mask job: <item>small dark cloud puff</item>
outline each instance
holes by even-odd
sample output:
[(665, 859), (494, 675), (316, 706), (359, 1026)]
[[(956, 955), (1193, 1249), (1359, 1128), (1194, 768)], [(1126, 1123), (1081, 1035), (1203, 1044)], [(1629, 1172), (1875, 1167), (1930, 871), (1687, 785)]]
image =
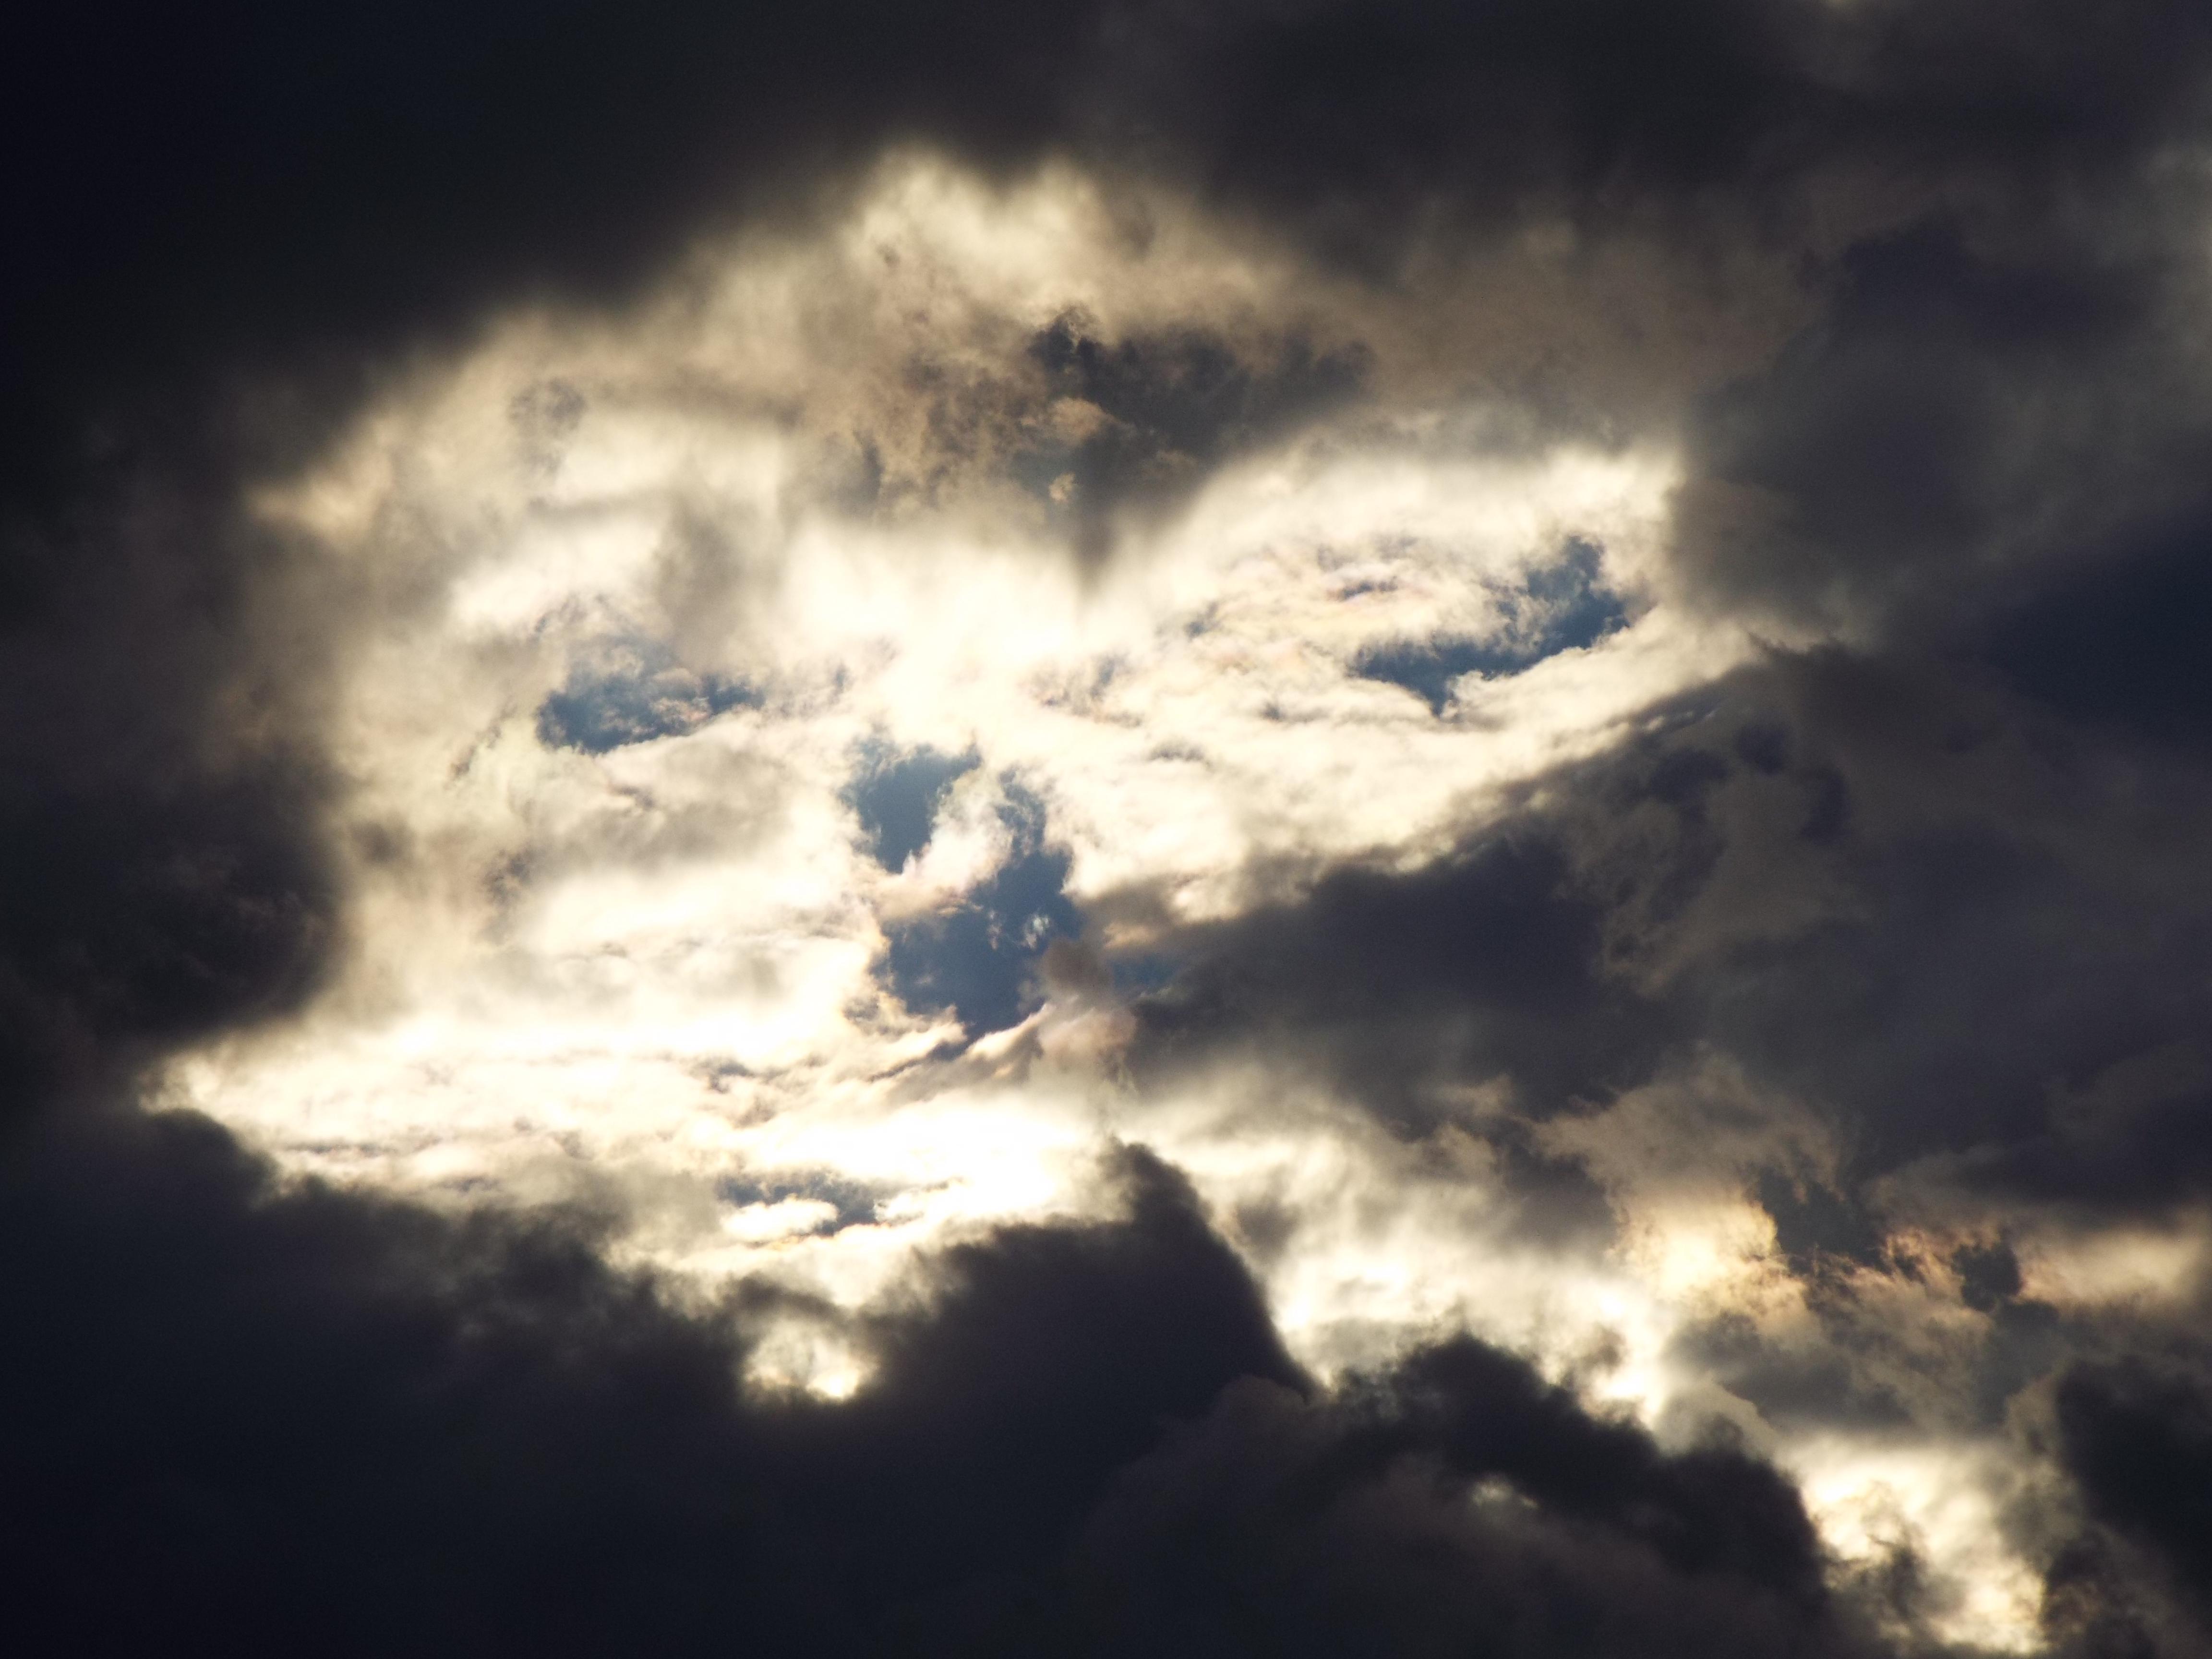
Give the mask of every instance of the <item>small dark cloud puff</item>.
[(1653, 1066), (1666, 1028), (1656, 1009), (1602, 972), (1604, 904), (1575, 890), (1564, 848), (1549, 836), (1498, 834), (1429, 869), (1402, 876), (1351, 868), (1325, 873), (1305, 897), (1185, 935), (1177, 944), (1188, 963), (1176, 979), (1138, 1003), (1140, 1032), (1133, 1061), (1146, 1074), (1209, 1057), (1224, 1044), (1257, 1043), (1317, 1061), (1378, 1111), (1413, 1126), (1435, 1118), (1430, 1099), (1443, 1085), (1504, 1074), (1517, 1079), (1538, 1112), (1627, 1086)]
[(1209, 473), (1223, 462), (1340, 408), (1357, 396), (1369, 371), (1369, 353), (1355, 345), (1320, 353), (1296, 336), (1279, 346), (1271, 360), (1250, 364), (1224, 341), (1195, 326), (1159, 337), (1140, 336), (1109, 343), (1087, 333), (1083, 317), (1061, 316), (1031, 340), (1028, 354), (1044, 374), (1049, 395), (1075, 400), (1097, 412), (1089, 430), (1079, 436), (1033, 441), (1012, 457), (1014, 475), (1040, 489), (1055, 513), (1073, 526), (1078, 550), (1088, 559), (1103, 558), (1125, 521), (1155, 518), (1190, 498)]

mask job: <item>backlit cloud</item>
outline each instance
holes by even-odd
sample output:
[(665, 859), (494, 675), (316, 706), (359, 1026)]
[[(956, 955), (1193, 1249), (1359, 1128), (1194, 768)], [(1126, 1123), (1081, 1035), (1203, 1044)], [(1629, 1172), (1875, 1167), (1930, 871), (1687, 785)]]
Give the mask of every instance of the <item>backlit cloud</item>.
[(778, 16), (586, 3), (527, 21), (466, 8), (300, 21), (251, 5), (222, 28), (68, 21), (3, 115), (27, 180), (4, 307), (0, 584), (0, 1232), (13, 1261), (0, 1514), (37, 1615), (88, 1650), (313, 1643), (349, 1652), (692, 1652), (742, 1638), (841, 1653), (2193, 1654), (2205, 1644), (2209, 972), (2205, 584), (2207, 32), (2189, 7), (1693, 0), (1685, 4), (815, 8)]

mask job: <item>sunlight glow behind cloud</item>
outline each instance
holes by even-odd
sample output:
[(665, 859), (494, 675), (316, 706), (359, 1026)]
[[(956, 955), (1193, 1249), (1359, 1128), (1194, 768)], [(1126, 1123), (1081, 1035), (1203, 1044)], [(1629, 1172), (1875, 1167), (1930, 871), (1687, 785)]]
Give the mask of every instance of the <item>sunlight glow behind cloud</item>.
[[(2004, 1468), (1883, 1435), (1794, 1440), (1699, 1371), (1680, 1345), (1691, 1323), (1728, 1313), (1784, 1332), (1804, 1313), (1749, 1184), (1780, 1103), (1735, 1109), (1725, 1066), (1550, 1126), (1547, 1149), (1595, 1176), (1624, 1230), (1612, 1252), (1520, 1237), (1492, 1150), (1451, 1127), (1407, 1142), (1291, 1067), (1235, 1062), (1163, 1097), (1127, 1080), (1126, 1004), (1178, 928), (1244, 916), (1345, 860), (1408, 871), (1474, 834), (1547, 772), (1620, 739), (1663, 698), (1753, 657), (1758, 642), (1680, 601), (1660, 544), (1679, 468), (1663, 447), (1488, 440), (1480, 385), (1499, 348), (1493, 328), (1417, 342), (1384, 301), (1338, 289), (1180, 203), (1054, 170), (1001, 190), (908, 157), (819, 234), (705, 246), (660, 295), (618, 322), (518, 314), (461, 356), (400, 380), (325, 465), (263, 499), (268, 521), (317, 538), (332, 577), (380, 621), (349, 646), (333, 718), (357, 921), (337, 979), (297, 1021), (208, 1045), (173, 1067), (173, 1094), (244, 1130), (291, 1169), (434, 1197), (616, 1203), (629, 1255), (715, 1283), (760, 1273), (852, 1309), (887, 1293), (920, 1254), (996, 1223), (1092, 1211), (1099, 1148), (1142, 1139), (1183, 1169), (1258, 1273), (1293, 1351), (1324, 1374), (1382, 1361), (1440, 1328), (1473, 1328), (1686, 1440), (1729, 1420), (1797, 1471), (1836, 1550), (1870, 1563), (1905, 1531), (1956, 1594), (1946, 1629), (2000, 1646), (2033, 1636), (2033, 1578), (1993, 1537)], [(1054, 383), (1036, 343), (1056, 327), (1111, 356), (1140, 339), (1177, 338), (1158, 397), (1220, 399), (1350, 338), (1373, 343), (1358, 396), (1268, 425), (1207, 428), (1208, 465)], [(859, 780), (902, 756), (953, 757), (913, 787), (926, 823), (884, 859), (857, 812)], [(841, 1395), (857, 1385), (854, 1356), (802, 1322), (755, 1356), (760, 1378)], [(1566, 559), (1615, 618), (1543, 643)], [(961, 1006), (902, 1000), (957, 980), (1020, 1011), (994, 1035), (963, 1030)], [(1082, 459), (1115, 432), (1142, 451), (1127, 476)], [(950, 955), (895, 981), (896, 939)], [(1372, 666), (1392, 651), (1437, 665), (1419, 684)], [(1044, 907), (1008, 873), (1026, 856), (1048, 874)], [(2068, 1283), (2136, 1271), (2076, 1256)], [(1802, 1155), (1833, 1161), (1807, 1118)]]

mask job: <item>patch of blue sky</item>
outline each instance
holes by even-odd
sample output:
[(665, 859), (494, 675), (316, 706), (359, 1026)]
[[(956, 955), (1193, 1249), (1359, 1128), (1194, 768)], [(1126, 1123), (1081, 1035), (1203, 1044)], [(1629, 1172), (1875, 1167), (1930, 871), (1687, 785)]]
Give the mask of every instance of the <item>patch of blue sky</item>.
[(734, 708), (760, 705), (762, 693), (748, 683), (712, 673), (702, 674), (679, 664), (666, 644), (647, 639), (628, 637), (601, 642), (586, 660), (574, 665), (562, 688), (548, 696), (537, 711), (537, 733), (547, 747), (567, 747), (593, 754), (687, 732)]
[(1079, 936), (1084, 918), (1064, 892), (1071, 865), (1069, 854), (1045, 842), (1046, 810), (1035, 796), (1010, 780), (1002, 783), (1004, 799), (998, 810), (1012, 841), (1009, 855), (998, 870), (949, 910), (897, 923), (887, 929), (887, 950), (877, 966), (882, 979), (908, 1007), (921, 1013), (953, 1012), (970, 1037), (1016, 1025), (1041, 1003), (1040, 959), (1054, 939)]
[(1450, 700), (1454, 682), (1470, 673), (1490, 678), (1514, 676), (1566, 651), (1588, 648), (1626, 626), (1630, 617), (1622, 598), (1602, 580), (1602, 549), (1590, 541), (1577, 538), (1565, 543), (1555, 558), (1530, 568), (1516, 586), (1492, 586), (1500, 624), (1487, 636), (1443, 634), (1367, 647), (1352, 662), (1357, 677), (1396, 684), (1417, 695), (1439, 716)]
[(927, 747), (901, 750), (878, 740), (862, 744), (858, 767), (842, 797), (859, 817), (866, 847), (884, 869), (895, 873), (927, 847), (934, 834), (936, 817), (954, 783), (981, 763), (976, 753), (949, 754)]
[(1128, 1000), (1159, 991), (1170, 983), (1184, 964), (1176, 958), (1154, 952), (1111, 959), (1108, 964), (1112, 989), (1117, 997)]

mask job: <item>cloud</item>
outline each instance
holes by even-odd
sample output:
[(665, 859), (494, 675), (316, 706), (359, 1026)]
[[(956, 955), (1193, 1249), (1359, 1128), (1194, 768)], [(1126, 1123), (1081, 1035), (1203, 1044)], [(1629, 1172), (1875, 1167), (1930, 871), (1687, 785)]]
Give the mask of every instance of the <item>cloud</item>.
[[(1444, 864), (1405, 877), (1346, 869), (1328, 873), (1310, 894), (1272, 911), (1257, 911), (1185, 945), (1194, 966), (1139, 1009), (1145, 1056), (1170, 1065), (1176, 1051), (1224, 1036), (1312, 1048), (1382, 1109), (1416, 1113), (1424, 1072), (1436, 1083), (1511, 1075), (1540, 1112), (1623, 1084), (1638, 1072), (1635, 1001), (1606, 984), (1600, 971), (1600, 911), (1568, 889), (1568, 871), (1557, 845), (1499, 836)], [(1620, 1029), (1625, 1056), (1592, 1043), (1608, 1024)]]
[(1367, 353), (1355, 343), (1316, 357), (1310, 345), (1295, 337), (1282, 346), (1273, 363), (1248, 368), (1224, 343), (1194, 329), (1164, 337), (1134, 337), (1110, 345), (1079, 331), (1079, 317), (1062, 316), (1033, 338), (1029, 350), (1061, 398), (1066, 436), (1056, 434), (1016, 456), (1015, 474), (1049, 477), (1046, 495), (1077, 520), (1077, 546), (1091, 557), (1109, 550), (1115, 520), (1135, 506), (1158, 509), (1191, 494), (1194, 482), (1231, 454), (1294, 429), (1354, 398), (1364, 377)]
[[(1785, 1484), (1735, 1452), (1664, 1456), (1636, 1429), (1593, 1419), (1511, 1358), (1460, 1340), (1345, 1395), (1318, 1394), (1283, 1355), (1254, 1285), (1194, 1212), (1187, 1184), (1141, 1150), (1119, 1154), (1120, 1219), (998, 1231), (933, 1262), (918, 1301), (887, 1303), (854, 1328), (877, 1368), (849, 1403), (744, 1391), (736, 1379), (744, 1346), (775, 1321), (824, 1316), (761, 1284), (713, 1315), (683, 1312), (663, 1285), (607, 1267), (585, 1218), (434, 1212), (311, 1186), (285, 1188), (204, 1120), (124, 1116), (46, 1133), (9, 1163), (7, 1228), (27, 1265), (6, 1296), (10, 1331), (45, 1362), (10, 1370), (9, 1468), (4, 1524), (22, 1571), (9, 1595), (18, 1627), (68, 1631), (73, 1651), (109, 1651), (149, 1639), (283, 1642), (318, 1632), (348, 1651), (512, 1644), (579, 1652), (629, 1639), (674, 1653), (723, 1645), (733, 1626), (841, 1652), (1191, 1646), (1252, 1618), (1295, 1644), (1328, 1630), (1388, 1651), (1422, 1651), (1437, 1632), (1544, 1631), (1574, 1595), (1576, 1638), (1614, 1651), (1645, 1622), (1757, 1645), (1780, 1634), (1848, 1647), (1820, 1583), (1811, 1534)], [(1397, 1592), (1434, 1579), (1440, 1550), (1507, 1600), (1460, 1594), (1408, 1607)], [(1231, 1545), (1223, 1576), (1190, 1580), (1189, 1542), (1210, 1535)], [(1331, 1565), (1286, 1595), (1282, 1576), (1318, 1549)], [(1485, 1475), (1504, 1479), (1518, 1496), (1449, 1499)]]
[(1717, 1651), (1859, 1650), (1865, 1638), (1825, 1596), (1810, 1528), (1789, 1488), (1740, 1454), (1716, 1449), (1662, 1457), (1635, 1429), (1591, 1420), (1512, 1359), (1463, 1339), (1420, 1353), (1340, 1401), (1316, 1407), (1258, 1382), (1232, 1387), (1205, 1425), (1184, 1430), (1121, 1476), (1086, 1536), (1087, 1589), (1112, 1636), (1168, 1652), (1213, 1652), (1237, 1641), (1284, 1654), (1334, 1652), (1348, 1642), (1407, 1653), (1474, 1643), (1515, 1653), (1640, 1651), (1653, 1641), (1710, 1643)]
[[(2110, 211), (2155, 214), (2140, 228), (2063, 222), (2001, 228), (1936, 213), (1851, 246), (1838, 261), (1831, 304), (1762, 374), (1714, 392), (1693, 426), (1694, 483), (1684, 494), (1680, 538), (1693, 564), (1732, 601), (1854, 632), (1960, 633), (1959, 622), (2021, 604), (2021, 586), (2065, 566), (2111, 562), (2202, 511), (2187, 455), (2205, 418), (2189, 364), (2200, 349), (2191, 318), (2199, 304), (2191, 254), (2197, 210), (2123, 198)], [(2124, 424), (2138, 434), (2124, 447), (2106, 441)]]
[(1850, 3), (818, 7), (781, 15), (585, 3), (547, 11), (57, 15), (4, 73), (19, 250), (0, 277), (0, 1224), (15, 1243), (11, 1533), (31, 1589), (99, 1644), (205, 1629), (353, 1647), (678, 1646), (741, 1632), (850, 1651), (1289, 1650), (1863, 1651), (1880, 1643), (2185, 1653), (2198, 1644), (2199, 1311), (2206, 1255), (2202, 591), (2205, 29), (2191, 7)]
[[(2202, 1616), (2204, 1529), (2201, 1510), (2205, 1450), (2205, 1397), (2202, 1377), (2191, 1366), (2164, 1359), (2130, 1357), (2076, 1366), (2060, 1381), (2056, 1403), (2063, 1457), (2094, 1522), (2112, 1529), (2124, 1543), (2087, 1532), (2057, 1563), (2053, 1581), (2072, 1625), (2091, 1639), (2189, 1639), (2175, 1628), (2173, 1601)], [(2157, 1565), (2151, 1573), (2130, 1572), (2124, 1553), (2130, 1545), (2145, 1549)]]

